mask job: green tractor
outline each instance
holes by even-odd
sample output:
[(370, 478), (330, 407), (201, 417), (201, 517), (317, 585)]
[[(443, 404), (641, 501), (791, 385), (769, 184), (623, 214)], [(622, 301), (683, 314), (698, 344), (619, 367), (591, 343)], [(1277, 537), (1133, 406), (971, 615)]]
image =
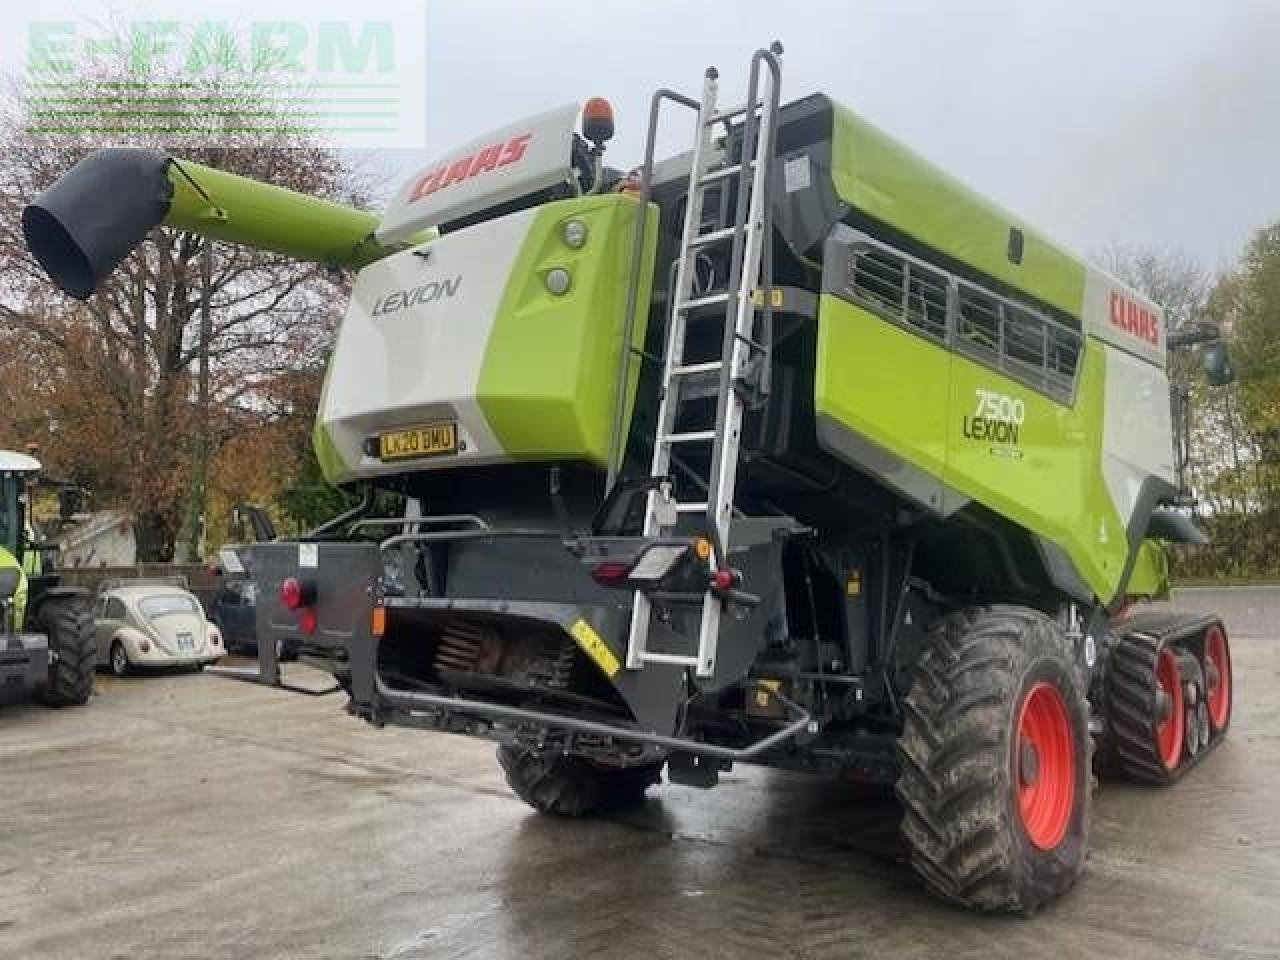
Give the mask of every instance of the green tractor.
[(34, 695), (52, 707), (85, 704), (93, 692), (96, 651), (89, 592), (79, 588), (61, 585), (52, 568), (52, 550), (34, 541), (28, 519), (28, 490), (41, 468), (39, 462), (27, 454), (0, 450), (0, 613), (4, 620), (0, 636), (0, 702), (23, 700)]
[[(258, 680), (281, 683), (271, 636), (297, 641), (304, 659), (329, 671), (364, 720), (492, 739), (513, 792), (545, 814), (579, 817), (638, 802), (660, 778), (710, 789), (733, 763), (752, 763), (897, 788), (910, 862), (934, 893), (977, 910), (1032, 910), (1069, 889), (1085, 867), (1094, 766), (1148, 784), (1173, 782), (1223, 740), (1231, 717), (1232, 675), (1226, 632), (1216, 618), (1125, 610), (1168, 591), (1163, 541), (1197, 538), (1176, 482), (1164, 322), (1157, 305), (1067, 252), (822, 94), (782, 104), (778, 47), (755, 53), (743, 103), (721, 106), (717, 71), (707, 70), (699, 97), (660, 89), (653, 98), (644, 161), (630, 175), (603, 162), (614, 118), (602, 99), (549, 110), (463, 145), (406, 182), (381, 218), (145, 150), (101, 150), (82, 161), (23, 212), (28, 247), (63, 291), (85, 298), (157, 224), (358, 270), (329, 365), (313, 439), (330, 481), (365, 492), (360, 505), (304, 537), (245, 546), (234, 558), (257, 583)], [(659, 128), (673, 109), (695, 120), (693, 144), (675, 157), (654, 158)]]

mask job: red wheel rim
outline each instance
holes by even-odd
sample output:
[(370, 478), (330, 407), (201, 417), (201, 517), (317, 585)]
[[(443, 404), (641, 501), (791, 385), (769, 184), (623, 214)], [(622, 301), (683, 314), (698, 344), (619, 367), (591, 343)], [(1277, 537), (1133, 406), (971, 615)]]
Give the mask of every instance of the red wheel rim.
[(1158, 690), (1168, 697), (1169, 711), (1163, 722), (1158, 723), (1156, 730), (1157, 744), (1162, 762), (1166, 769), (1171, 770), (1177, 766), (1182, 751), (1185, 728), (1184, 702), (1179, 667), (1172, 649), (1166, 648), (1160, 652), (1157, 663), (1156, 677)]
[(1075, 738), (1065, 700), (1059, 690), (1048, 682), (1039, 682), (1028, 691), (1019, 712), (1017, 749), (1014, 759), (1018, 805), (1024, 830), (1031, 843), (1043, 850), (1053, 849), (1062, 841), (1069, 827), (1074, 806), (1077, 779)]
[(1229, 717), (1231, 705), (1231, 668), (1225, 635), (1221, 627), (1215, 626), (1210, 628), (1206, 635), (1205, 646), (1206, 673), (1208, 677), (1208, 690), (1206, 698), (1211, 728), (1216, 732), (1225, 727)]

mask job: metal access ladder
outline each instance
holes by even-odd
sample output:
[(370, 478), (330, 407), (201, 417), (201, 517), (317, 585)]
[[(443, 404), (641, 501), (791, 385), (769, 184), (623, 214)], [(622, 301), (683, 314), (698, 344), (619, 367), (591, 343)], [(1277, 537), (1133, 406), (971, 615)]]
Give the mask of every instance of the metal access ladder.
[[(756, 339), (757, 292), (762, 293), (762, 266), (771, 226), (767, 192), (779, 106), (781, 46), (775, 43), (769, 50), (759, 50), (752, 58), (747, 100), (741, 107), (718, 110), (718, 73), (714, 67), (707, 69), (700, 102), (664, 90), (655, 95), (640, 196), (646, 201), (659, 102), (666, 98), (698, 110), (683, 229), (669, 314), (656, 435), (650, 477), (670, 477), (673, 452), (684, 445), (712, 444), (705, 499), (694, 502), (673, 500), (670, 483), (648, 493), (642, 533), (649, 538), (667, 534), (682, 514), (705, 514), (707, 533), (713, 545), (710, 561), (713, 569), (724, 565), (733, 510), (747, 382), (751, 365), (767, 359), (768, 344)], [(626, 660), (627, 669), (641, 669), (647, 662), (692, 666), (700, 678), (714, 674), (723, 599), (710, 588), (703, 597), (696, 654), (653, 651), (647, 645), (653, 604), (640, 590), (635, 593)], [(720, 375), (714, 422), (675, 430), (687, 385)], [(705, 321), (721, 309), (724, 329), (720, 359), (695, 363), (684, 362), (688, 326)], [(715, 244), (731, 244), (728, 283), (721, 291), (695, 293), (696, 257)], [(704, 204), (708, 190), (727, 184), (734, 175), (739, 179), (733, 223), (702, 233)], [(740, 121), (744, 134), (739, 162), (715, 165), (714, 130)]]

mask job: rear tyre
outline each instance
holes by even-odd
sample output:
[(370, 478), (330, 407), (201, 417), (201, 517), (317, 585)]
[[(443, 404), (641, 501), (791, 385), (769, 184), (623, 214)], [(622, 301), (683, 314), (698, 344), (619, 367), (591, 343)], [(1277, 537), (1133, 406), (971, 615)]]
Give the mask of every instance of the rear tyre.
[(82, 705), (88, 701), (93, 691), (96, 650), (93, 620), (85, 597), (49, 597), (39, 608), (36, 618), (37, 627), (47, 636), (51, 655), (47, 681), (41, 692), (42, 701), (52, 706)]
[(896, 790), (904, 808), (902, 830), (913, 868), (935, 895), (969, 908), (984, 911), (1031, 912), (1069, 890), (1084, 869), (1092, 780), (1085, 686), (1068, 639), (1053, 620), (1036, 611), (1011, 605), (962, 611), (938, 623), (918, 663), (905, 706), (904, 730), (898, 745), (900, 772)]
[(1112, 767), (1123, 777), (1135, 782), (1156, 785), (1173, 783), (1187, 747), (1188, 706), (1186, 702), (1183, 671), (1173, 644), (1150, 635), (1134, 633), (1122, 637), (1112, 649), (1108, 670), (1106, 712), (1110, 724)]
[(542, 813), (566, 817), (580, 817), (638, 806), (642, 803), (648, 786), (660, 782), (662, 763), (623, 768), (602, 767), (577, 756), (567, 756), (556, 751), (542, 751), (501, 745), (496, 753), (510, 788), (522, 801)]

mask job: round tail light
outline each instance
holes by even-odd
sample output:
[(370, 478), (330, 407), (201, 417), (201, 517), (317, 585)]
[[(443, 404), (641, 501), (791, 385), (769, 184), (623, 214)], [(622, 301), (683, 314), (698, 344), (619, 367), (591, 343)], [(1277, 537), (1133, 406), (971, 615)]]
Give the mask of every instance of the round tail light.
[(289, 577), (282, 582), (279, 591), (279, 597), (282, 604), (288, 610), (295, 611), (303, 606), (304, 592), (301, 582), (296, 577)]

